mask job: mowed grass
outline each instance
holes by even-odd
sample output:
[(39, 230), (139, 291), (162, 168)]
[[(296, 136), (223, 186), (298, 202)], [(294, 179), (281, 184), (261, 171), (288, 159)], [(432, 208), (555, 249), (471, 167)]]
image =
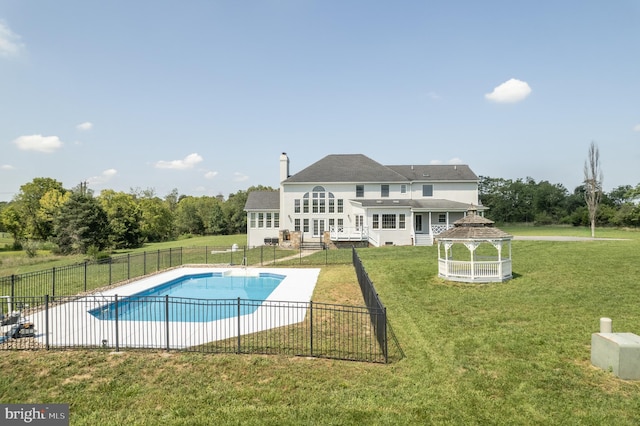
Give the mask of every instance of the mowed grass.
[[(476, 285), (450, 283), (437, 278), (437, 249), (433, 247), (389, 247), (357, 250), (388, 311), (389, 318), (405, 356), (387, 365), (293, 357), (126, 351), (120, 354), (98, 351), (1, 352), (0, 399), (3, 403), (71, 403), (71, 425), (166, 425), (251, 424), (260, 425), (309, 424), (346, 425), (483, 424), (526, 425), (632, 425), (640, 423), (640, 383), (622, 380), (590, 365), (590, 335), (598, 330), (600, 317), (612, 317), (614, 331), (640, 333), (638, 277), (640, 273), (640, 237), (631, 231), (626, 241), (589, 241), (581, 242), (513, 241), (514, 279), (505, 283)], [(335, 303), (360, 303), (352, 266), (347, 265), (323, 267), (313, 300)]]
[[(21, 274), (74, 264), (81, 263), (89, 258), (85, 255), (70, 255), (68, 256), (56, 255), (47, 250), (38, 250), (36, 257), (28, 257), (25, 251), (15, 251), (6, 249), (0, 252), (0, 276), (8, 276), (14, 274)], [(247, 239), (245, 233), (240, 235), (218, 236), (210, 236), (187, 238), (183, 238), (176, 241), (172, 241), (146, 244), (142, 247), (136, 249), (124, 250), (117, 250), (112, 253), (115, 256), (131, 253), (131, 254), (161, 250), (166, 250), (170, 248), (181, 247), (185, 248), (192, 247), (220, 247), (229, 248), (235, 243), (241, 248), (245, 246)], [(10, 244), (2, 245), (0, 240), (0, 247), (10, 247)], [(4, 232), (5, 240), (10, 240), (6, 237), (10, 235)]]

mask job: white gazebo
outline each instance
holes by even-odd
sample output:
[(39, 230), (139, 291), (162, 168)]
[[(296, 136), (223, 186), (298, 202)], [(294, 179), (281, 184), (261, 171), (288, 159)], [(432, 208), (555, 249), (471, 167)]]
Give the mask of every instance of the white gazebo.
[[(512, 279), (511, 249), (512, 236), (493, 226), (494, 222), (476, 214), (476, 210), (473, 206), (468, 211), (466, 216), (455, 222), (453, 227), (437, 235), (439, 276), (447, 280), (474, 283), (500, 282)], [(465, 250), (453, 250), (458, 247), (465, 247)]]

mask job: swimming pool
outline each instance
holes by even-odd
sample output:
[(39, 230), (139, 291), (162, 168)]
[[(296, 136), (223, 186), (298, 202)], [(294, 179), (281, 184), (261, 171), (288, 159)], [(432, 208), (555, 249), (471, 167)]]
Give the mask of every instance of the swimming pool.
[[(149, 288), (119, 300), (88, 311), (92, 315), (101, 320), (158, 321), (206, 322), (254, 313), (263, 301), (277, 288), (286, 276), (279, 274), (262, 272), (255, 276), (244, 275), (225, 275), (221, 271), (196, 274), (187, 274)], [(237, 304), (238, 298), (254, 302)]]
[[(319, 268), (273, 268), (210, 267), (209, 266), (183, 266), (135, 280), (127, 284), (102, 290), (64, 303), (57, 303), (48, 309), (37, 312), (29, 318), (38, 326), (36, 338), (42, 345), (57, 346), (101, 346), (125, 348), (185, 348), (298, 323), (304, 320), (320, 272)], [(272, 274), (284, 277), (278, 286), (273, 289), (263, 301), (238, 300), (226, 299), (221, 301), (168, 296), (146, 296), (156, 298), (155, 310), (163, 310), (156, 319), (136, 320), (131, 315), (128, 320), (114, 316), (109, 319), (101, 319), (96, 316), (96, 312), (112, 309), (115, 315), (114, 300), (118, 300), (118, 315), (123, 300), (160, 287), (185, 276), (210, 273), (241, 278)], [(226, 309), (233, 314), (229, 317), (210, 315), (207, 321), (176, 320), (176, 315), (181, 308), (171, 308), (172, 304), (182, 306), (192, 304), (189, 308), (205, 315), (205, 311)], [(237, 306), (250, 304), (258, 306), (253, 313), (245, 313)], [(171, 301), (168, 318), (165, 314), (167, 297)]]

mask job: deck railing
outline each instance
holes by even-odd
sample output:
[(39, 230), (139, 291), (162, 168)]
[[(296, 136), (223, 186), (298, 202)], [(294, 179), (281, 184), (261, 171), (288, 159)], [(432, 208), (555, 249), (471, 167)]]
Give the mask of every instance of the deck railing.
[(368, 228), (363, 226), (355, 227), (333, 226), (329, 227), (330, 237), (331, 241), (367, 241), (369, 237), (368, 236)]

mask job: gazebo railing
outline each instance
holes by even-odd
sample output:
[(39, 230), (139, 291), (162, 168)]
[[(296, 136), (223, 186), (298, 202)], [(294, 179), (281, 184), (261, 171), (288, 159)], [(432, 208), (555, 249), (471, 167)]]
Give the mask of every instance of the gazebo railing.
[(512, 276), (511, 262), (510, 258), (499, 261), (476, 261), (472, 262), (466, 261), (460, 261), (445, 259), (439, 259), (439, 275), (444, 278), (454, 278), (466, 280), (473, 282), (480, 282), (491, 279), (506, 279)]

